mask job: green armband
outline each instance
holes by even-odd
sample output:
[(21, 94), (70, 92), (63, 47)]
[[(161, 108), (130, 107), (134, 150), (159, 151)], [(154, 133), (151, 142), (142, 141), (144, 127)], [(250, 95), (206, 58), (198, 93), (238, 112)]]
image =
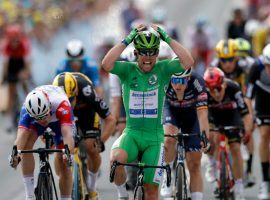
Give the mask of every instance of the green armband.
[(138, 31), (136, 28), (132, 30), (126, 38), (122, 40), (122, 44), (123, 43), (127, 46), (132, 42), (137, 35)]
[(171, 44), (169, 43), (173, 40), (172, 39), (166, 32), (166, 31), (159, 27), (158, 27), (157, 31), (160, 35), (160, 38), (168, 44)]

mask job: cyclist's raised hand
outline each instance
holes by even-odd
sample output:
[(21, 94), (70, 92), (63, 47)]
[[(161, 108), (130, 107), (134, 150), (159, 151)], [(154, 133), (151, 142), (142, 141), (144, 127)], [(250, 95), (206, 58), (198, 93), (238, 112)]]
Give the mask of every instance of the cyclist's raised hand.
[(172, 38), (168, 35), (164, 29), (159, 26), (155, 24), (151, 24), (151, 27), (160, 34), (160, 38), (168, 44), (170, 44), (170, 43), (172, 40)]
[(123, 39), (122, 43), (123, 43), (127, 46), (131, 43), (132, 43), (135, 37), (137, 36), (138, 32), (143, 30), (147, 27), (143, 24), (141, 24), (139, 25), (135, 28), (131, 30), (131, 31), (127, 37)]

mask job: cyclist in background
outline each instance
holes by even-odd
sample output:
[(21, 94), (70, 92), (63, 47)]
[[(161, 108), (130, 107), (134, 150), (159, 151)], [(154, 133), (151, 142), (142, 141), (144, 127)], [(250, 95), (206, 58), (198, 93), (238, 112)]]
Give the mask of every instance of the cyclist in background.
[(29, 92), (27, 81), (29, 81), (31, 77), (31, 69), (30, 54), (31, 48), (29, 39), (25, 36), (20, 25), (15, 24), (7, 26), (6, 30), (6, 34), (4, 37), (2, 47), (2, 53), (4, 58), (3, 65), (3, 82), (8, 82), (7, 107), (5, 115), (6, 120), (4, 124), (5, 124), (6, 128), (9, 132), (13, 130), (13, 125), (12, 123), (14, 118), (17, 113), (13, 113), (14, 108), (16, 103), (17, 96), (17, 92), (16, 88), (18, 83), (22, 85), (25, 95)]
[[(207, 87), (208, 93), (208, 101), (209, 119), (210, 125), (215, 127), (224, 126), (234, 126), (241, 127), (243, 123), (245, 133), (250, 134), (252, 131), (253, 126), (251, 114), (250, 114), (247, 106), (244, 100), (243, 94), (238, 84), (231, 80), (225, 78), (225, 74), (218, 68), (213, 67), (209, 67), (204, 74), (205, 83)], [(240, 149), (241, 139), (241, 132), (234, 132), (226, 133), (232, 157), (232, 165), (233, 175), (235, 182), (234, 190), (235, 194), (235, 198), (238, 200), (245, 200), (244, 194), (243, 177), (243, 161)], [(212, 181), (216, 180), (215, 174), (216, 166), (215, 155), (218, 149), (218, 144), (214, 141), (218, 141), (217, 134), (210, 134), (212, 141), (211, 147), (213, 146), (211, 155), (209, 157), (212, 165), (213, 175)]]
[[(172, 75), (170, 84), (167, 90), (163, 113), (164, 134), (178, 134), (179, 130), (184, 133), (191, 134), (200, 134), (201, 131), (205, 130), (208, 137), (209, 133), (208, 115), (207, 104), (207, 94), (203, 78), (195, 72), (191, 73), (191, 69), (181, 73), (177, 73)], [(206, 152), (210, 147), (210, 142), (207, 147), (202, 147), (200, 137), (192, 136), (184, 139), (187, 165), (190, 173), (190, 178), (191, 200), (203, 200), (203, 182), (201, 170), (201, 164), (202, 150)], [(165, 138), (165, 162), (170, 164), (171, 168), (176, 157), (175, 146), (177, 141), (173, 138)], [(164, 177), (160, 193), (164, 197), (171, 197), (172, 193), (172, 187), (167, 187), (166, 182), (166, 178)]]
[[(31, 150), (39, 136), (41, 136), (48, 127), (55, 133), (54, 142), (57, 148), (64, 148), (64, 144), (67, 144), (72, 154), (74, 145), (73, 137), (75, 136), (75, 125), (73, 119), (73, 113), (72, 108), (66, 95), (60, 87), (49, 85), (45, 85), (36, 88), (28, 94), (22, 107), (18, 127), (17, 137), (14, 144), (17, 145), (18, 149), (25, 150)], [(61, 200), (71, 200), (72, 186), (72, 177), (71, 168), (68, 167), (67, 163), (67, 158), (61, 153), (56, 153), (55, 158), (55, 167), (58, 168), (59, 176), (59, 185), (61, 197)], [(34, 192), (34, 168), (35, 166), (33, 154), (21, 154), (21, 161), (23, 180), (26, 196), (26, 200), (35, 200), (36, 198)], [(12, 168), (16, 168), (19, 163), (18, 157), (10, 159)]]
[(100, 83), (99, 70), (96, 61), (89, 57), (84, 55), (85, 53), (85, 49), (81, 41), (79, 40), (73, 39), (75, 40), (72, 40), (67, 43), (66, 52), (67, 58), (62, 61), (60, 66), (57, 69), (56, 74), (58, 74), (64, 72), (79, 72), (85, 74), (93, 83), (95, 89), (100, 96), (102, 96), (103, 91)]
[[(169, 37), (167, 33), (159, 27), (152, 24), (150, 28), (142, 24), (130, 32), (130, 33), (122, 42), (117, 44), (107, 53), (102, 62), (102, 66), (105, 70), (118, 75), (121, 81), (123, 92), (124, 105), (126, 110), (127, 124), (123, 134), (117, 139), (113, 145), (111, 153), (111, 162), (116, 161), (123, 163), (131, 162), (138, 158), (138, 154), (142, 154), (142, 162), (151, 165), (163, 165), (163, 144), (164, 134), (161, 122), (161, 116), (163, 105), (163, 101), (165, 94), (165, 90), (173, 73), (181, 72), (189, 68), (193, 65), (193, 59), (186, 49), (176, 41)], [(158, 199), (158, 186), (162, 177), (162, 171), (154, 169), (146, 169), (144, 178), (145, 200), (154, 200)], [(116, 170), (115, 182), (118, 192), (118, 199), (129, 199), (125, 184), (126, 178), (126, 174), (123, 167), (119, 166)], [(179, 59), (170, 60), (156, 61), (159, 50), (160, 38), (169, 44)], [(131, 62), (117, 61), (119, 57), (126, 47), (133, 42), (135, 49), (135, 54), (137, 56), (137, 62)]]
[(60, 74), (56, 76), (53, 82), (53, 85), (60, 86), (64, 89), (74, 109), (74, 114), (78, 119), (78, 123), (79, 127), (84, 135), (87, 135), (87, 131), (92, 130), (101, 130), (99, 116), (104, 120), (104, 125), (102, 129), (101, 139), (100, 144), (96, 144), (96, 139), (85, 139), (84, 141), (87, 154), (87, 166), (88, 170), (87, 187), (89, 194), (89, 200), (99, 200), (99, 195), (96, 188), (96, 182), (98, 174), (99, 169), (101, 164), (101, 159), (100, 152), (104, 152), (105, 148), (104, 144), (110, 136), (115, 128), (116, 121), (112, 114), (111, 114), (107, 105), (100, 97), (98, 97), (93, 87), (91, 80), (83, 74), (76, 72), (70, 73), (66, 72)]
[(247, 68), (239, 65), (240, 63), (238, 62), (237, 51), (238, 49), (236, 41), (232, 39), (227, 39), (229, 40), (220, 40), (217, 44), (215, 49), (216, 51), (216, 59), (210, 64), (214, 67), (217, 67), (221, 69), (224, 73), (226, 77), (237, 82), (240, 86), (245, 95), (246, 89), (246, 85), (247, 75), (244, 70), (243, 68)]
[[(237, 51), (238, 63), (241, 68), (244, 69), (245, 73), (248, 74), (252, 65), (254, 64), (255, 60), (254, 58), (250, 56), (251, 54), (251, 46), (247, 39), (240, 38), (236, 38), (235, 41), (237, 45)], [(254, 143), (253, 134), (252, 134), (246, 144), (249, 156), (246, 162), (246, 170), (244, 176), (244, 181), (245, 187), (250, 187), (254, 185), (255, 183), (255, 178), (253, 174), (252, 173), (252, 167), (254, 151)], [(246, 97), (245, 100), (247, 100)], [(251, 107), (250, 110), (252, 109)]]
[(187, 37), (188, 46), (195, 60), (195, 65), (194, 70), (198, 73), (200, 74), (204, 72), (206, 68), (210, 63), (211, 60), (213, 56), (213, 50), (216, 39), (212, 29), (211, 28), (208, 23), (207, 19), (204, 17), (198, 17), (195, 22), (195, 24), (188, 29), (187, 33), (188, 39)]
[(270, 77), (270, 44), (265, 46), (262, 54), (256, 61), (251, 68), (250, 73), (248, 79), (248, 86), (246, 95), (248, 99), (248, 104), (252, 109), (252, 99), (255, 98), (255, 107), (256, 123), (259, 128), (260, 134), (259, 152), (260, 154), (262, 174), (263, 181), (260, 187), (260, 190), (258, 196), (259, 199), (270, 199), (270, 188), (269, 161), (270, 149), (269, 151), (270, 135), (269, 136), (270, 128), (270, 109), (269, 105), (270, 99), (270, 81), (269, 83)]

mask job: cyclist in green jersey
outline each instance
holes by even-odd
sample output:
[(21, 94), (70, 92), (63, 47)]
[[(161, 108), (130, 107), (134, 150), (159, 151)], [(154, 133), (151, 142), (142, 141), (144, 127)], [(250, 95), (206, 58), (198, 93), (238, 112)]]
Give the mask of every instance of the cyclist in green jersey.
[[(122, 163), (131, 162), (141, 155), (141, 161), (146, 164), (151, 165), (164, 165), (164, 154), (163, 145), (164, 135), (161, 118), (166, 89), (169, 83), (172, 74), (182, 72), (186, 69), (191, 68), (194, 62), (190, 54), (181, 44), (174, 40), (161, 28), (153, 24), (149, 27), (142, 24), (133, 29), (127, 37), (120, 43), (115, 45), (105, 56), (102, 62), (102, 67), (107, 71), (116, 75), (120, 78), (122, 87), (123, 97), (127, 121), (126, 127), (122, 135), (117, 139), (113, 145), (111, 153), (111, 162), (116, 160)], [(144, 182), (145, 194), (146, 200), (154, 200), (158, 199), (158, 188), (162, 174), (162, 170), (150, 169), (146, 169)], [(117, 187), (119, 199), (128, 199), (128, 194), (125, 186), (126, 174), (123, 167), (119, 166), (116, 171), (116, 175), (114, 181)], [(171, 60), (156, 61), (158, 56), (159, 51), (160, 39), (164, 40), (172, 49), (179, 58)], [(133, 42), (135, 48), (134, 53), (137, 57), (137, 62), (117, 61), (120, 55), (127, 46)]]

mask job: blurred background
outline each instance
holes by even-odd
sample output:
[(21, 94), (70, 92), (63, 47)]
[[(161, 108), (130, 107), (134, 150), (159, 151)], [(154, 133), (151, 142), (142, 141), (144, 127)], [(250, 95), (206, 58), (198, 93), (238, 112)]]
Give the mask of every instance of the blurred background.
[[(270, 26), (270, 0), (206, 0), (202, 1), (194, 0), (168, 0), (164, 1), (158, 0), (72, 0), (0, 0), (0, 45), (1, 49), (0, 62), (0, 132), (1, 136), (0, 145), (0, 199), (6, 200), (23, 199), (23, 186), (19, 171), (15, 171), (8, 166), (7, 158), (15, 138), (16, 126), (10, 123), (13, 119), (9, 116), (9, 112), (17, 113), (27, 91), (36, 86), (46, 84), (50, 84), (63, 60), (67, 59), (66, 50), (67, 43), (74, 38), (82, 41), (86, 56), (90, 57), (99, 65), (106, 52), (116, 43), (122, 40), (125, 35), (138, 23), (156, 23), (162, 25), (170, 35), (179, 41), (192, 52), (196, 63), (195, 69), (201, 74), (214, 57), (214, 48), (219, 39), (242, 37), (247, 39), (251, 42), (257, 30)], [(12, 95), (8, 98), (10, 80), (6, 76), (6, 71), (7, 60), (13, 56), (25, 60), (27, 71), (19, 79), (12, 82), (16, 83)], [(108, 182), (108, 165), (109, 149), (115, 138), (112, 138), (106, 145), (107, 151), (103, 153), (103, 163), (99, 186), (102, 199), (113, 199), (111, 193), (116, 197), (116, 192), (114, 186)], [(99, 69), (101, 85), (103, 89), (103, 96), (109, 105), (110, 99), (108, 81), (108, 74)], [(194, 44), (194, 35), (197, 29), (202, 29), (205, 33), (204, 37), (199, 39), (198, 43)], [(257, 185), (248, 191), (248, 199), (256, 199)], [(12, 51), (12, 40), (19, 42), (22, 46), (23, 52), (18, 53), (15, 47)], [(197, 53), (196, 48), (203, 48), (207, 53), (207, 58), (202, 58)], [(206, 185), (205, 191), (207, 199), (211, 199), (211, 186)], [(260, 55), (262, 47), (253, 52), (254, 57)], [(10, 99), (18, 99), (10, 105)], [(260, 180), (260, 172), (258, 168), (258, 180)], [(259, 156), (255, 156), (255, 164)], [(28, 87), (24, 87), (25, 80)]]

